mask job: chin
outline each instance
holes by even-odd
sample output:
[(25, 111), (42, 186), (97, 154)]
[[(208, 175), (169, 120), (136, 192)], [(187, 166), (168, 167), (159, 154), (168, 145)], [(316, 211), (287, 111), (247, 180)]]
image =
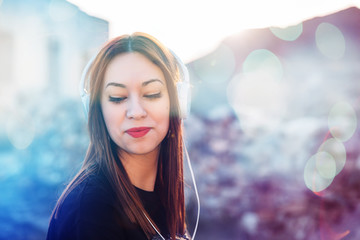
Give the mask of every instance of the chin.
[(145, 146), (141, 144), (138, 144), (138, 145), (134, 147), (128, 148), (128, 150), (124, 149), (126, 151), (131, 154), (140, 155), (145, 155), (150, 154), (154, 152), (159, 150), (160, 149), (159, 145), (157, 146)]

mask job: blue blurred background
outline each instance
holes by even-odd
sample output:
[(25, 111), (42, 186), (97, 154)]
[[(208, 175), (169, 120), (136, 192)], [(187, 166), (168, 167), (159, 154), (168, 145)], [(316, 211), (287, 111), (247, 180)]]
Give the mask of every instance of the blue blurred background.
[[(187, 62), (192, 82), (192, 113), (185, 122), (186, 142), (194, 170), (201, 200), (201, 215), (197, 239), (360, 239), (360, 131), (358, 119), (360, 115), (360, 8), (350, 7), (327, 15), (311, 18), (285, 28), (273, 27), (251, 29), (227, 36), (211, 51)], [(69, 180), (79, 168), (85, 155), (88, 141), (85, 119), (78, 92), (78, 85), (82, 70), (89, 59), (109, 37), (109, 22), (87, 14), (75, 5), (61, 0), (2, 0), (0, 6), (0, 239), (45, 239), (49, 217), (59, 195)], [(190, 200), (189, 226), (193, 226), (196, 207)]]

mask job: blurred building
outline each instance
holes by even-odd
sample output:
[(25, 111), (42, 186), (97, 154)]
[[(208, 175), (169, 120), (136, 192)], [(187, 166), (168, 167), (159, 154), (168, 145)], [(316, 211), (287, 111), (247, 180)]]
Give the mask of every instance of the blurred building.
[(76, 6), (64, 0), (2, 0), (0, 6), (0, 109), (4, 110), (16, 106), (25, 99), (32, 98), (39, 94), (51, 91), (58, 97), (78, 97), (78, 85), (83, 67), (91, 57), (108, 38), (108, 22), (104, 20), (89, 15), (82, 11)]

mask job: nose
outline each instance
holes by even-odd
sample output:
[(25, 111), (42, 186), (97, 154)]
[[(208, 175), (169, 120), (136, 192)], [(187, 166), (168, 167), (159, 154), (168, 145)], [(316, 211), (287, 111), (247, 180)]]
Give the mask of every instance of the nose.
[(127, 110), (126, 114), (127, 118), (134, 119), (139, 119), (143, 118), (147, 116), (147, 113), (142, 104), (140, 99), (137, 97), (131, 97), (127, 103)]

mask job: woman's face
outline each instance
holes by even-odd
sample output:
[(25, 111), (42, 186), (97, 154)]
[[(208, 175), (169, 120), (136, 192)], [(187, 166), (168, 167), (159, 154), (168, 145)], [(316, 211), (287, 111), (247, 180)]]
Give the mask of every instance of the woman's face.
[(129, 154), (147, 154), (158, 150), (161, 142), (167, 134), (169, 126), (169, 122), (170, 102), (165, 78), (161, 69), (140, 53), (126, 53), (116, 56), (109, 64), (105, 72), (104, 81), (101, 98), (101, 106), (106, 126), (111, 138), (121, 150)]

